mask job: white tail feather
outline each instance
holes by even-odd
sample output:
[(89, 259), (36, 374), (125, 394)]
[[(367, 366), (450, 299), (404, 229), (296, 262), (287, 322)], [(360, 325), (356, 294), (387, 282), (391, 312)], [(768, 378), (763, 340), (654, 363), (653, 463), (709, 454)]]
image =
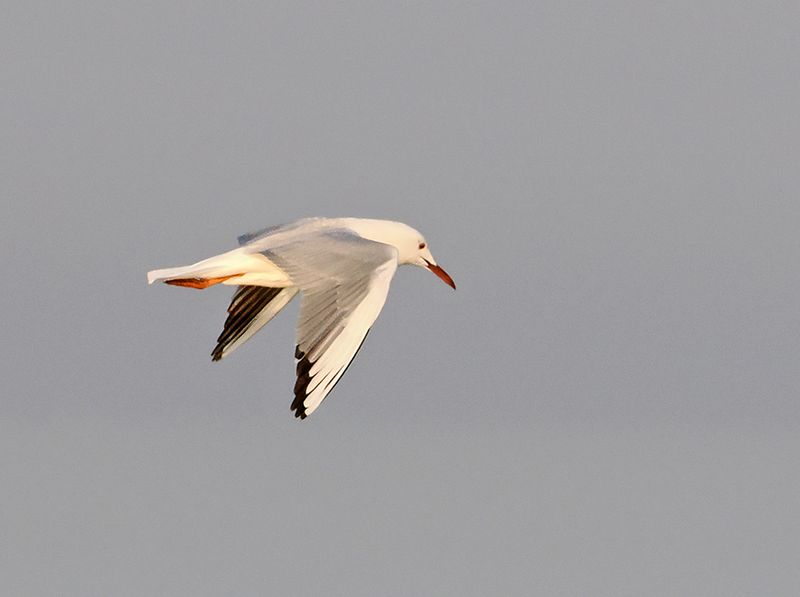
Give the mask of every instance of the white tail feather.
[(260, 253), (246, 253), (241, 248), (232, 251), (218, 255), (188, 266), (151, 270), (147, 275), (148, 285), (158, 281), (165, 281), (186, 278), (221, 278), (229, 276), (235, 276), (224, 282), (228, 284), (245, 284), (281, 287), (292, 285), (285, 272)]

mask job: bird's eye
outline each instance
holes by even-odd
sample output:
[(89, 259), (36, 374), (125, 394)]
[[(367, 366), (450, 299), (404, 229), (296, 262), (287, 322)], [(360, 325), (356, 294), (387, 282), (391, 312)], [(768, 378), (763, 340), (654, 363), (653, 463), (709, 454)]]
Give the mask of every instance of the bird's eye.
[(420, 242), (418, 246), (419, 249), (421, 250), (426, 248), (426, 243), (424, 242)]

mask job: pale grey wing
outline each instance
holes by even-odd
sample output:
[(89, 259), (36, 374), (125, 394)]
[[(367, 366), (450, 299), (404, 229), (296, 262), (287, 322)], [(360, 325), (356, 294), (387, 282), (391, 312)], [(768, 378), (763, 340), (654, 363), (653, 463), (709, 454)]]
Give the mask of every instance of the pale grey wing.
[(385, 302), (391, 280), (397, 267), (397, 252), (394, 247), (366, 240), (343, 229), (321, 233), (301, 243), (295, 243), (268, 251), (268, 256), (286, 271), (303, 293), (297, 330), (297, 380), (294, 391), (295, 397), (291, 407), (297, 417), (304, 418), (316, 409), (337, 383), (354, 357)]
[(253, 245), (258, 250), (268, 249), (313, 234), (326, 225), (326, 218), (305, 218), (290, 223), (274, 226), (267, 227), (253, 232), (238, 236), (238, 242), (240, 246)]
[[(351, 286), (334, 286), (304, 295), (301, 305), (300, 323), (298, 327), (298, 341), (295, 356), (298, 360), (296, 368), (297, 378), (294, 390), (295, 396), (291, 406), (297, 417), (304, 418), (315, 410), (333, 389), (354, 358), (385, 303), (391, 280), (397, 267), (397, 261), (394, 257), (374, 271), (367, 281), (359, 281)], [(331, 301), (336, 301), (337, 312), (330, 312)]]
[(259, 238), (261, 238), (282, 228), (279, 224), (278, 226), (272, 226), (263, 228), (253, 232), (240, 235), (237, 239), (240, 246), (245, 245)]

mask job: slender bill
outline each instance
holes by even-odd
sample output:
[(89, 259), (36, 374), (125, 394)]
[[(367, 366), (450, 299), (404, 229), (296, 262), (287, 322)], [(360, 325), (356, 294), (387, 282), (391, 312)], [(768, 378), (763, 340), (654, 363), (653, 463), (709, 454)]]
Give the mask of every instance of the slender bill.
[(445, 270), (439, 266), (431, 263), (425, 260), (428, 269), (438, 277), (444, 282), (455, 290), (456, 286), (453, 280), (449, 274)]

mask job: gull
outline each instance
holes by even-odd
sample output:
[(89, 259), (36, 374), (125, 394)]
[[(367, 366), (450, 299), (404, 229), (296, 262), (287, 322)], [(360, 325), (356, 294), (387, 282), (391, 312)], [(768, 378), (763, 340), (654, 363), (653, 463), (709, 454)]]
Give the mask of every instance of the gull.
[(211, 355), (213, 361), (220, 361), (249, 339), (301, 292), (301, 302), (296, 334), (296, 380), (291, 408), (297, 418), (304, 419), (317, 409), (338, 382), (359, 350), (385, 302), (391, 281), (399, 265), (415, 265), (429, 270), (454, 289), (454, 281), (435, 261), (423, 236), (410, 226), (394, 221), (352, 218), (307, 218), (288, 224), (266, 228), (239, 237), (239, 248), (209, 258), (188, 266), (148, 271), (148, 284), (161, 280), (170, 285), (201, 289), (220, 284), (237, 286), (227, 311), (228, 315)]

